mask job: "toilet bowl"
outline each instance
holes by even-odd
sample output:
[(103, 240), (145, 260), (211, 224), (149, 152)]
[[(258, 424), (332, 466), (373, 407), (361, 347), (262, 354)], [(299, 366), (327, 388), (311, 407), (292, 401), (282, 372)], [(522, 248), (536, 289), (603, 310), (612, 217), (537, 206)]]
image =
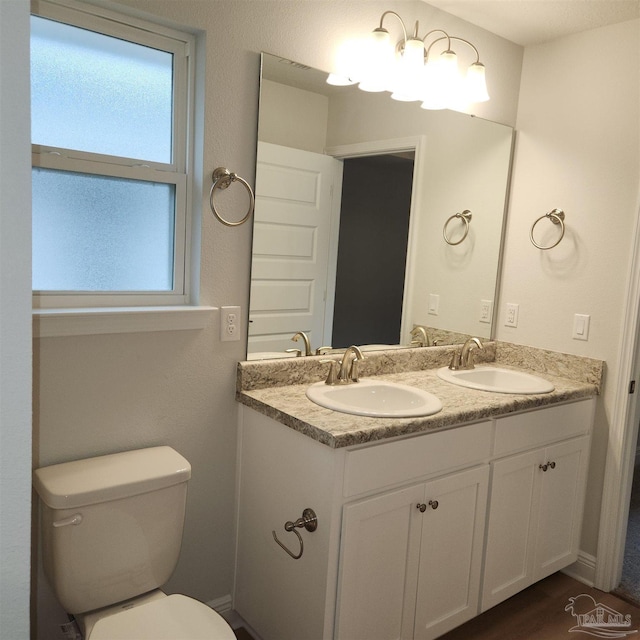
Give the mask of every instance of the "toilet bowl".
[(42, 551), (45, 574), (63, 608), (75, 617), (85, 640), (235, 640), (235, 634), (225, 620), (207, 605), (181, 594), (166, 595), (160, 588), (169, 578), (176, 566), (180, 550), (185, 512), (187, 483), (191, 475), (191, 467), (183, 457), (170, 447), (153, 447), (64, 463), (39, 469), (34, 472), (34, 486), (41, 500)]

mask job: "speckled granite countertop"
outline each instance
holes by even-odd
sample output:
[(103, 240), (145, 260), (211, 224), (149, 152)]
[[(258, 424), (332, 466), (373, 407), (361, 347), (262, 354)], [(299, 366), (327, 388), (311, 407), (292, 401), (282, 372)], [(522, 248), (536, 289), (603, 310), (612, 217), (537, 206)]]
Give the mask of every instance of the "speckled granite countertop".
[(374, 375), (384, 379), (421, 388), (437, 396), (443, 404), (443, 410), (431, 416), (412, 418), (375, 418), (330, 411), (308, 400), (304, 392), (309, 384), (325, 378), (327, 365), (315, 357), (238, 363), (237, 401), (332, 448), (345, 447), (399, 436), (424, 432), (534, 408), (593, 396), (599, 392), (604, 370), (604, 362), (596, 360), (503, 343), (487, 343), (480, 359), (507, 368), (523, 369), (552, 381), (556, 389), (551, 393), (530, 395), (486, 392), (464, 388), (440, 380), (435, 373), (438, 367), (448, 364), (453, 347), (438, 347), (367, 354), (361, 368), (361, 378)]

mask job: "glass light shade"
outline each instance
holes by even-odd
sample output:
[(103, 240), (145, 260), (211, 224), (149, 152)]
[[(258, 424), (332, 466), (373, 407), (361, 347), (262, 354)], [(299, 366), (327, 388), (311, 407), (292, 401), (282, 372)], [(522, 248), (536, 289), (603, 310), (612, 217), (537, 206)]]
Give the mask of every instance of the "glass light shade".
[(361, 48), (361, 43), (356, 40), (349, 40), (342, 43), (337, 49), (335, 53), (332, 67), (332, 71), (327, 78), (327, 83), (336, 86), (345, 86), (357, 83), (358, 64)]
[(458, 70), (457, 59), (455, 52), (449, 50), (444, 52), (434, 60), (429, 62), (427, 66), (427, 78), (422, 108), (429, 109), (439, 109), (448, 108), (459, 102), (461, 89), (461, 77)]
[(471, 64), (467, 71), (465, 92), (467, 99), (471, 102), (481, 102), (488, 101), (490, 98), (486, 87), (485, 68), (483, 64), (479, 62)]
[(401, 59), (401, 66), (407, 73), (411, 73), (417, 75), (421, 73), (424, 67), (424, 45), (422, 41), (417, 39), (407, 39)]
[(370, 92), (379, 92), (387, 90), (389, 78), (394, 59), (394, 49), (387, 29), (377, 28), (371, 34), (368, 40), (362, 43), (358, 73), (359, 89)]
[(397, 58), (395, 70), (392, 79), (393, 86), (392, 99), (405, 102), (420, 100), (422, 96), (422, 90), (424, 67), (424, 45), (422, 41), (417, 39), (408, 39), (401, 56)]
[(438, 78), (439, 82), (443, 83), (454, 82), (458, 74), (457, 56), (454, 51), (449, 50), (440, 54), (440, 55), (437, 61)]
[(355, 82), (348, 77), (343, 76), (336, 73), (330, 73), (327, 78), (326, 83), (335, 86), (346, 86), (355, 84)]

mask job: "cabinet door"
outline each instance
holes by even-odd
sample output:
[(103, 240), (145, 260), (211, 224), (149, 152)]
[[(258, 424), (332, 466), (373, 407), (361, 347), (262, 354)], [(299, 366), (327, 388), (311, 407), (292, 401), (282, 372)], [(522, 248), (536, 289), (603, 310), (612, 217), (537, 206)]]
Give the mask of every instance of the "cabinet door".
[(540, 491), (540, 483), (536, 482), (540, 464), (544, 463), (544, 448), (509, 457), (492, 463), (492, 481), (487, 536), (486, 555), (481, 610), (484, 611), (510, 597), (531, 584), (533, 572), (533, 555), (529, 550), (533, 548), (530, 541), (534, 531), (532, 519), (536, 509)]
[(424, 501), (424, 485), (418, 485), (377, 496), (344, 507), (343, 516), (336, 638), (343, 640), (410, 640), (413, 636), (413, 623), (415, 608), (415, 595), (420, 547), (420, 531), (423, 515), (416, 506)]
[(422, 516), (421, 546), (414, 634), (415, 640), (431, 640), (454, 628), (478, 614), (480, 580), (489, 471), (489, 466), (480, 467), (429, 482), (426, 486), (425, 498), (427, 507)]
[(539, 475), (541, 489), (535, 541), (534, 581), (539, 580), (565, 567), (577, 559), (581, 528), (585, 489), (589, 438), (582, 437), (557, 444), (546, 448), (544, 470)]

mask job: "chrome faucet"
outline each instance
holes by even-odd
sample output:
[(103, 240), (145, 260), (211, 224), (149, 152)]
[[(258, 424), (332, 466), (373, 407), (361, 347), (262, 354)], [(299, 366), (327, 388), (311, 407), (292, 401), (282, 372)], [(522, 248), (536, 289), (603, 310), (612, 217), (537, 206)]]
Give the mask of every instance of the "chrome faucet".
[(412, 346), (424, 347), (431, 346), (430, 340), (428, 336), (427, 332), (424, 326), (416, 326), (411, 330), (410, 334), (413, 339), (410, 344)]
[(454, 353), (449, 368), (450, 370), (470, 369), (474, 369), (473, 356), (473, 351), (476, 347), (480, 350), (484, 350), (484, 348), (479, 338), (473, 337), (467, 340), (459, 353)]
[[(297, 342), (299, 338), (302, 338), (304, 345), (304, 353), (301, 352), (301, 355), (308, 356), (313, 355), (311, 350), (310, 341), (306, 333), (301, 331), (295, 334), (291, 339), (295, 342)], [(293, 350), (286, 350), (289, 351), (295, 351)]]
[(336, 360), (320, 360), (324, 363), (328, 362), (330, 365), (329, 373), (324, 383), (330, 385), (349, 384), (358, 382), (358, 363), (365, 358), (360, 350), (357, 346), (353, 345), (346, 349), (342, 359), (339, 364)]

